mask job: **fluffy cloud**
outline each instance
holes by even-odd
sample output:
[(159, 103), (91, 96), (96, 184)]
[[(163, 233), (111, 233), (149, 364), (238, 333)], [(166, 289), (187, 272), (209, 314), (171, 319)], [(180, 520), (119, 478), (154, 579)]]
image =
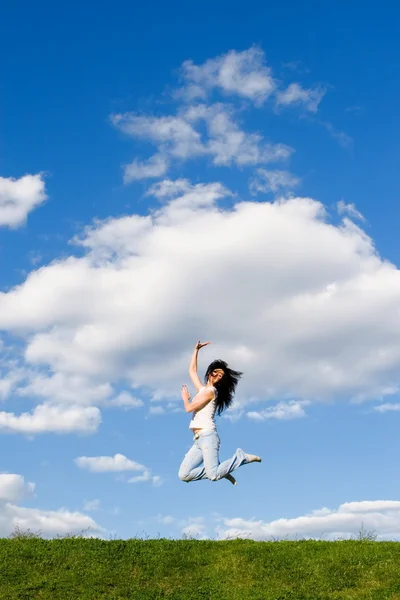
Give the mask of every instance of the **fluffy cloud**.
[(167, 180), (154, 184), (148, 191), (148, 195), (152, 195), (160, 200), (169, 200), (174, 199), (174, 209), (181, 210), (185, 208), (191, 209), (212, 207), (217, 200), (232, 195), (229, 189), (219, 183), (200, 184), (192, 185), (190, 181), (186, 179), (181, 179), (174, 181)]
[(128, 392), (124, 391), (119, 394), (114, 398), (108, 401), (106, 405), (110, 407), (117, 407), (125, 409), (132, 409), (141, 407), (144, 405), (143, 401), (135, 397)]
[(190, 108), (185, 113), (186, 119), (193, 123), (203, 120), (207, 128), (208, 140), (205, 146), (205, 151), (212, 156), (213, 164), (219, 166), (228, 166), (235, 164), (240, 167), (273, 162), (287, 159), (292, 154), (293, 149), (283, 144), (266, 144), (261, 135), (253, 133), (248, 133), (242, 130), (234, 119), (234, 113), (233, 108), (220, 103), (209, 106), (200, 104)]
[(216, 58), (210, 59), (201, 65), (196, 65), (190, 60), (184, 62), (181, 69), (184, 86), (177, 95), (191, 102), (197, 99), (205, 100), (211, 91), (215, 89), (222, 92), (226, 96), (237, 96), (251, 101), (257, 106), (261, 106), (269, 97), (274, 97), (277, 106), (301, 105), (309, 112), (316, 113), (323, 97), (327, 90), (320, 86), (313, 88), (305, 88), (297, 82), (290, 83), (284, 90), (281, 85), (272, 75), (271, 69), (267, 66), (264, 52), (259, 48), (253, 47), (241, 52), (232, 50)]
[(94, 433), (97, 429), (101, 421), (101, 417), (100, 410), (96, 407), (83, 407), (72, 404), (68, 405), (59, 405), (39, 404), (30, 412), (17, 415), (13, 413), (4, 411), (0, 412), (0, 432), (31, 434), (38, 434), (46, 432), (51, 432), (59, 434), (78, 433), (85, 434)]
[(146, 161), (141, 161), (135, 160), (124, 167), (124, 182), (128, 183), (135, 180), (147, 179), (160, 177), (166, 173), (168, 169), (168, 160), (163, 155), (156, 154)]
[(170, 515), (156, 515), (155, 520), (163, 526), (170, 526), (177, 527), (183, 537), (195, 537), (201, 539), (207, 539), (206, 531), (207, 529), (205, 517), (196, 517), (190, 516), (183, 519), (179, 519)]
[(79, 534), (83, 533), (87, 536), (101, 536), (103, 529), (90, 517), (79, 512), (72, 512), (62, 509), (55, 511), (50, 511), (16, 506), (11, 504), (0, 507), (0, 535), (4, 537), (11, 534), (17, 527), (23, 531), (30, 530), (34, 532), (40, 532), (41, 537), (52, 537), (59, 535)]
[(353, 203), (347, 204), (342, 200), (340, 200), (337, 204), (338, 213), (341, 215), (346, 214), (350, 216), (350, 218), (356, 219), (365, 222), (365, 218), (364, 217), (357, 209)]
[(150, 469), (132, 460), (121, 454), (116, 454), (113, 456), (109, 456), (87, 457), (83, 456), (75, 459), (75, 464), (82, 469), (86, 469), (94, 473), (99, 473), (112, 472), (116, 473), (132, 471), (137, 471), (140, 473), (132, 477), (127, 480), (128, 483), (152, 482), (153, 486), (161, 486), (164, 480), (158, 475), (153, 476)]
[[(162, 155), (170, 155), (176, 158), (185, 159), (205, 153), (204, 147), (202, 143), (200, 134), (181, 116), (167, 116), (159, 117), (134, 115), (136, 114), (128, 112), (123, 114), (116, 114), (111, 116), (111, 120), (114, 125), (125, 134), (133, 137), (150, 141), (156, 144), (162, 152)], [(153, 162), (157, 160), (153, 156)]]
[(297, 419), (305, 416), (305, 412), (304, 407), (310, 403), (306, 401), (301, 402), (297, 401), (293, 401), (289, 402), (280, 402), (274, 406), (265, 409), (261, 411), (251, 411), (247, 412), (247, 415), (251, 420), (262, 421), (270, 419), (285, 420)]
[[(397, 315), (400, 292), (400, 275), (395, 266), (379, 257), (369, 236), (346, 217), (337, 225), (332, 225), (321, 203), (306, 197), (272, 202), (242, 202), (219, 183), (191, 185), (187, 180), (165, 181), (153, 186), (152, 191), (160, 201), (160, 208), (149, 215), (132, 215), (93, 224), (76, 240), (85, 252), (81, 258), (70, 257), (31, 272), (24, 283), (0, 294), (0, 328), (20, 335), (26, 342), (23, 368), (32, 373), (14, 393), (27, 394), (39, 403), (31, 414), (0, 413), (0, 429), (28, 433), (43, 431), (95, 431), (101, 419), (100, 406), (130, 404), (140, 388), (152, 400), (177, 400), (177, 383), (187, 371), (188, 351), (201, 335), (214, 341), (201, 355), (200, 368), (217, 355), (245, 372), (236, 397), (243, 409), (252, 402), (252, 411), (264, 419), (279, 414), (254, 404), (271, 398), (288, 397), (295, 402), (331, 398), (380, 398), (395, 393), (399, 386), (400, 336)], [(127, 396), (116, 396), (112, 386), (125, 382)]]
[(18, 388), (18, 395), (21, 396), (41, 398), (52, 405), (65, 403), (81, 405), (100, 404), (107, 400), (112, 395), (113, 389), (109, 383), (105, 383), (96, 385), (86, 377), (79, 375), (60, 373), (49, 375), (31, 371), (27, 378), (28, 382)]
[(166, 411), (164, 407), (160, 406), (154, 406), (149, 408), (149, 414), (154, 415), (161, 415), (165, 414)]
[[(316, 113), (320, 102), (326, 91), (323, 87), (305, 88), (299, 83), (291, 83), (285, 88), (273, 78), (271, 70), (267, 65), (264, 53), (260, 48), (253, 47), (241, 52), (231, 51), (198, 65), (189, 60), (183, 63), (181, 70), (182, 87), (172, 95), (178, 102), (176, 114), (156, 116), (129, 112), (111, 115), (110, 119), (113, 125), (128, 136), (150, 143), (156, 148), (156, 153), (145, 161), (136, 159), (123, 167), (125, 184), (138, 179), (156, 178), (165, 175), (172, 164), (200, 157), (211, 157), (212, 163), (218, 166), (245, 166), (269, 163), (286, 159), (294, 150), (283, 143), (267, 143), (259, 133), (247, 133), (240, 126), (237, 118), (250, 103), (238, 105), (237, 98), (244, 99), (259, 107), (269, 98), (274, 98), (275, 107), (295, 105), (303, 107), (308, 113)], [(212, 90), (222, 93), (224, 102), (209, 101)], [(231, 103), (225, 102), (228, 96)]]
[(141, 475), (138, 475), (128, 479), (128, 483), (136, 483), (149, 482), (151, 481), (154, 486), (157, 487), (161, 486), (163, 482), (163, 479), (159, 476), (153, 476), (151, 475), (151, 471), (147, 469), (145, 469)]
[(388, 412), (396, 412), (400, 411), (400, 403), (384, 403), (374, 407), (375, 411), (383, 413)]
[(35, 490), (35, 484), (31, 482), (25, 484), (24, 478), (22, 476), (15, 474), (2, 473), (0, 476), (0, 503), (7, 502), (16, 502), (22, 499), (26, 495), (30, 495)]
[(84, 510), (90, 511), (94, 511), (99, 510), (100, 506), (100, 500), (98, 499), (94, 499), (92, 500), (88, 500), (84, 502), (84, 507), (83, 505)]
[[(200, 103), (181, 110), (178, 116), (166, 116), (161, 117), (136, 115), (131, 113), (112, 115), (112, 123), (127, 135), (154, 143), (158, 151), (147, 163), (134, 162), (125, 168), (125, 181), (147, 177), (156, 177), (165, 173), (167, 169), (167, 157), (182, 161), (201, 156), (210, 156), (214, 165), (227, 166), (234, 164), (241, 166), (257, 165), (287, 159), (294, 150), (287, 145), (266, 143), (260, 134), (244, 132), (236, 121), (233, 107), (220, 103), (209, 106)], [(198, 130), (204, 124), (206, 128), (206, 134), (202, 136)]]
[(116, 454), (113, 456), (108, 456), (88, 457), (82, 456), (75, 459), (75, 463), (81, 468), (97, 473), (104, 472), (140, 471), (145, 470), (144, 466), (136, 462), (129, 459), (125, 456), (121, 454)]
[[(0, 359), (0, 399), (3, 400), (7, 399), (16, 387), (18, 385), (26, 378), (27, 373), (26, 369), (20, 367), (17, 360), (9, 359)], [(0, 344), (0, 352), (5, 352), (4, 347), (3, 349)]]
[(286, 89), (277, 93), (276, 98), (276, 104), (279, 106), (288, 106), (294, 104), (303, 106), (308, 111), (314, 113), (318, 112), (318, 107), (322, 99), (326, 92), (326, 90), (320, 87), (312, 89), (304, 89), (299, 83), (291, 83)]
[(78, 512), (70, 512), (64, 509), (56, 511), (46, 511), (38, 509), (21, 507), (17, 504), (27, 495), (31, 495), (35, 488), (34, 483), (26, 483), (22, 476), (15, 474), (0, 474), (0, 537), (9, 536), (17, 527), (23, 531), (30, 529), (34, 532), (40, 532), (43, 537), (52, 537), (56, 535), (77, 534), (89, 529), (91, 530), (85, 535), (101, 535), (104, 531), (91, 517)]
[(356, 536), (362, 529), (366, 532), (375, 532), (377, 539), (400, 539), (400, 501), (392, 501), (378, 500), (374, 501), (350, 502), (342, 504), (336, 509), (323, 508), (313, 511), (307, 515), (289, 519), (282, 518), (269, 522), (265, 522), (261, 520), (246, 520), (241, 518), (223, 519), (223, 524), (216, 529), (220, 539), (243, 537), (258, 540), (267, 540), (273, 538), (285, 539), (308, 538), (327, 539), (348, 538)]
[(159, 487), (160, 486), (164, 483), (164, 479), (160, 476), (156, 475), (157, 476), (152, 476), (152, 482), (155, 487)]
[(329, 540), (357, 538), (361, 535), (374, 537), (378, 540), (400, 540), (400, 502), (395, 500), (373, 500), (371, 501), (362, 501), (346, 502), (333, 509), (325, 507), (314, 510), (307, 514), (292, 518), (281, 518), (271, 521), (265, 521), (258, 519), (226, 518), (216, 513), (199, 517), (190, 516), (186, 518), (178, 518), (168, 515), (157, 515), (154, 519), (169, 530), (168, 535), (177, 536), (178, 532), (184, 536), (218, 539), (244, 538), (258, 540), (289, 539), (325, 539)]
[(36, 175), (26, 175), (18, 179), (0, 177), (0, 226), (17, 227), (25, 223), (28, 215), (32, 210), (41, 204), (46, 200), (45, 185), (43, 177), (40, 173)]
[(267, 193), (271, 192), (275, 193), (281, 190), (290, 189), (299, 185), (300, 179), (294, 176), (287, 171), (281, 170), (269, 170), (261, 168), (256, 170), (256, 174), (252, 179), (249, 186), (251, 193), (255, 195), (260, 192)]
[(196, 538), (203, 539), (207, 539), (206, 532), (206, 525), (204, 517), (190, 517), (183, 526), (181, 524), (181, 534), (186, 537)]
[(253, 101), (260, 106), (275, 90), (276, 84), (272, 76), (270, 68), (266, 66), (263, 50), (254, 47), (241, 52), (231, 51), (216, 58), (208, 60), (201, 65), (197, 66), (191, 61), (184, 62), (181, 70), (183, 78), (186, 84), (183, 90), (183, 95), (188, 99), (192, 100), (197, 97), (205, 98), (208, 92), (217, 87), (226, 94), (234, 94)]

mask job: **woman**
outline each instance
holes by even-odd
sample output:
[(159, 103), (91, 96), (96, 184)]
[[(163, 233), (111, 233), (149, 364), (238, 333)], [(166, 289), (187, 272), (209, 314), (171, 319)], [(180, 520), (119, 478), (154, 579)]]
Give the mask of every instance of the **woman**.
[(246, 453), (239, 448), (231, 458), (221, 463), (219, 461), (219, 452), (220, 442), (215, 423), (215, 413), (219, 415), (232, 404), (234, 392), (242, 373), (230, 369), (224, 361), (218, 360), (213, 361), (207, 369), (205, 377), (206, 386), (202, 385), (197, 372), (197, 359), (199, 350), (211, 342), (202, 343), (200, 341), (196, 344), (190, 365), (189, 372), (192, 381), (198, 392), (190, 403), (191, 396), (186, 385), (182, 386), (181, 393), (186, 412), (194, 412), (189, 428), (194, 432), (194, 444), (186, 455), (179, 470), (179, 478), (186, 482), (204, 479), (215, 481), (225, 478), (236, 486), (236, 480), (230, 473), (242, 465), (261, 461), (260, 457)]

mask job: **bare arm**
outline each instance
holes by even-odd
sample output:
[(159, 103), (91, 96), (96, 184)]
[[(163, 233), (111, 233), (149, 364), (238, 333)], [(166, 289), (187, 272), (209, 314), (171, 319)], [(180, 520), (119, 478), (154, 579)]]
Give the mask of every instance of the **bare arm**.
[(189, 374), (193, 384), (198, 391), (201, 389), (202, 385), (201, 381), (198, 375), (197, 368), (197, 363), (198, 353), (201, 348), (209, 344), (211, 342), (202, 343), (198, 341), (194, 349), (190, 364), (189, 370)]
[(190, 400), (191, 396), (187, 389), (187, 385), (182, 385), (182, 398), (184, 403), (185, 411), (189, 413), (190, 412), (198, 411), (208, 404), (214, 397), (214, 393), (211, 389), (207, 388), (196, 394), (191, 403)]

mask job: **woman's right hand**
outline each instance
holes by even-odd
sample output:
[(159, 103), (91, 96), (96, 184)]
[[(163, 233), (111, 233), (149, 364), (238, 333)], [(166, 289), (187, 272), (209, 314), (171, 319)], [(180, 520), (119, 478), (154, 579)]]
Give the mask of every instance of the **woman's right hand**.
[(202, 343), (199, 341), (198, 341), (195, 347), (196, 350), (199, 350), (205, 346), (210, 344), (211, 342), (208, 341), (204, 343)]

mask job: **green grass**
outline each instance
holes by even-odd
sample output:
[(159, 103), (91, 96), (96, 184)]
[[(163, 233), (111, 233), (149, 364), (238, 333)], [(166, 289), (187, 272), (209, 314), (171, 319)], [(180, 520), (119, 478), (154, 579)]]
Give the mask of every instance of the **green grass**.
[(155, 540), (104, 540), (79, 538), (47, 540), (18, 536), (13, 539), (0, 539), (0, 599), (97, 600), (153, 599), (190, 600), (202, 599), (219, 600), (279, 600), (400, 599), (400, 543), (394, 542), (356, 541), (291, 541), (257, 542), (246, 540), (212, 541), (159, 539)]

